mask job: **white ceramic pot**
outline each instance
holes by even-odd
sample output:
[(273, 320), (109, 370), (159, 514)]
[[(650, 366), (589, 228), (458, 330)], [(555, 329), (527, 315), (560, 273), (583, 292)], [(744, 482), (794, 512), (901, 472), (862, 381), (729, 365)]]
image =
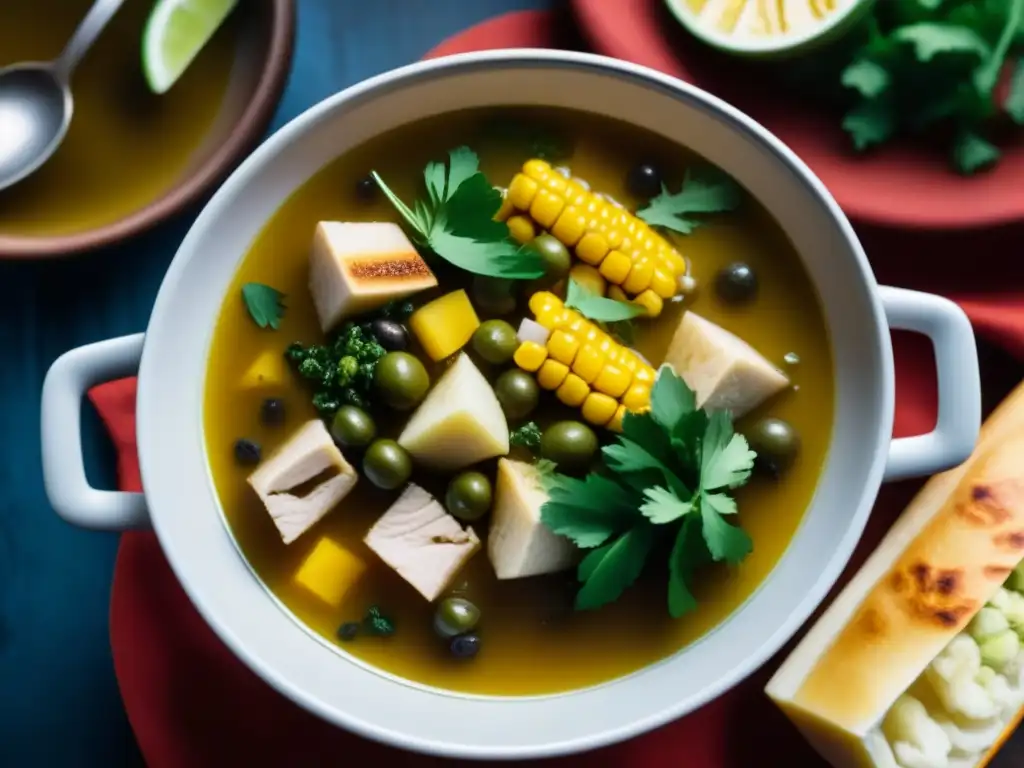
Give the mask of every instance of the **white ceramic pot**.
[[(856, 544), (883, 480), (926, 474), (960, 463), (971, 451), (980, 423), (979, 373), (973, 332), (965, 315), (947, 299), (877, 285), (853, 230), (832, 198), (804, 164), (763, 128), (727, 104), (678, 80), (626, 63), (590, 55), (529, 50), (476, 53), (421, 63), (386, 73), (329, 98), (279, 130), (232, 175), (199, 216), (166, 274), (146, 334), (102, 342), (71, 351), (55, 362), (44, 385), (42, 408), (43, 463), (47, 490), (56, 512), (74, 524), (99, 530), (152, 526), (175, 573), (202, 615), (232, 651), (277, 690), (331, 723), (403, 748), (460, 757), (497, 758), (539, 757), (593, 748), (649, 730), (698, 708), (750, 674), (795, 633), (837, 578)], [(212, 330), (233, 273), (265, 222), (297, 188), (330, 160), (382, 132), (435, 114), (488, 105), (553, 105), (625, 119), (695, 150), (731, 174), (766, 205), (791, 238), (822, 298), (834, 348), (836, 400), (832, 446), (814, 501), (787, 552), (761, 588), (719, 628), (669, 659), (625, 678), (568, 694), (514, 699), (454, 694), (403, 681), (353, 659), (301, 626), (250, 571), (227, 528), (211, 483), (202, 434), (203, 379)], [(96, 490), (86, 480), (80, 446), (79, 413), (83, 392), (91, 385), (133, 372), (138, 365), (138, 446), (145, 496)], [(895, 375), (889, 328), (909, 329), (930, 336), (936, 349), (940, 399), (937, 428), (928, 435), (892, 440)]]

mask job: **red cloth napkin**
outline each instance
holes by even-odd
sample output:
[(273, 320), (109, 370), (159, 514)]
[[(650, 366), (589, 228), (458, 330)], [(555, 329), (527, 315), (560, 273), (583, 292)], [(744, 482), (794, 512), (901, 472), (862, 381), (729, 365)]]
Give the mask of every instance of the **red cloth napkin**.
[[(124, 534), (115, 570), (110, 623), (115, 669), (130, 720), (148, 764), (154, 768), (212, 768), (224, 765), (279, 766), (390, 764), (425, 767), (453, 763), (385, 748), (324, 724), (269, 688), (221, 644), (180, 589), (152, 533)], [(1020, 379), (1020, 368), (1013, 357), (1024, 358), (1024, 272), (1012, 244), (1022, 234), (1019, 229), (970, 234), (931, 235), (868, 231), (860, 233), (881, 281), (941, 293), (957, 300), (970, 316), (982, 345), (987, 411)], [(549, 761), (562, 767), (711, 768), (824, 768), (823, 763), (763, 695), (762, 687), (788, 648), (761, 671), (729, 693), (695, 713), (657, 731), (625, 743), (583, 755)], [(936, 391), (931, 350), (922, 338), (896, 334), (897, 399), (895, 435), (910, 435), (930, 430), (935, 424)], [(96, 387), (90, 394), (117, 448), (120, 487), (128, 491), (141, 488), (134, 431), (135, 379), (126, 379)], [(552, 34), (543, 14), (515, 14), (480, 26), (484, 33), (441, 50), (544, 45)], [(865, 536), (843, 578), (853, 573), (909, 500), (919, 484), (911, 482), (883, 488)]]

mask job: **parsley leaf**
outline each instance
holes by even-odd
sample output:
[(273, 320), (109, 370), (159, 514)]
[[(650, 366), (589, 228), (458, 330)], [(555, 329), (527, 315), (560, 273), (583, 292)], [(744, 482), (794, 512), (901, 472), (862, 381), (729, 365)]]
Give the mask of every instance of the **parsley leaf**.
[(638, 515), (632, 494), (616, 482), (601, 475), (590, 473), (583, 480), (556, 474), (547, 475), (544, 480), (549, 499), (542, 507), (541, 520), (552, 532), (569, 538), (578, 546), (585, 549), (599, 546), (637, 521)]
[(261, 328), (270, 328), (277, 331), (286, 308), (283, 302), (285, 294), (269, 286), (254, 282), (250, 282), (243, 285), (241, 291), (244, 303), (253, 321)]
[(1013, 121), (1019, 125), (1024, 125), (1024, 61), (1019, 61), (1015, 68), (1010, 81), (1006, 97), (1003, 104), (1003, 108)]
[(726, 522), (713, 504), (708, 502), (707, 495), (702, 492), (700, 508), (703, 537), (712, 556), (716, 561), (724, 561), (732, 565), (738, 564), (752, 551), (753, 545), (749, 535), (740, 528)]
[(859, 151), (864, 151), (870, 147), (884, 142), (894, 135), (897, 125), (891, 105), (887, 101), (877, 100), (866, 100), (857, 105), (848, 112), (843, 119), (842, 126), (851, 138), (855, 148)]
[(668, 605), (670, 616), (677, 618), (697, 608), (697, 602), (690, 588), (690, 581), (695, 571), (712, 560), (703, 538), (701, 518), (691, 515), (685, 518), (677, 534), (669, 559)]
[(723, 488), (735, 488), (745, 483), (749, 478), (753, 469), (756, 453), (750, 449), (746, 439), (741, 435), (734, 433), (729, 415), (725, 412), (712, 412), (708, 417), (707, 425), (702, 443), (701, 486), (702, 490), (715, 490)]
[(1001, 155), (999, 149), (982, 137), (971, 131), (963, 131), (957, 135), (952, 150), (952, 161), (956, 170), (962, 174), (969, 175), (992, 165), (997, 162)]
[(583, 584), (576, 597), (575, 606), (577, 610), (591, 610), (615, 601), (637, 579), (652, 548), (654, 541), (654, 529), (649, 523), (640, 522), (613, 542), (591, 552), (578, 566), (578, 576)]
[(423, 171), (428, 200), (417, 199), (411, 209), (391, 190), (376, 171), (370, 172), (379, 187), (412, 231), (417, 243), (453, 265), (472, 274), (509, 279), (528, 280), (542, 277), (545, 272), (543, 258), (535, 250), (521, 247), (510, 239), (507, 225), (493, 219), (501, 203), (501, 195), (479, 170), (479, 160), (476, 154), (465, 146), (450, 151), (448, 167), (438, 162), (430, 162)]
[(663, 227), (682, 234), (689, 234), (703, 222), (694, 218), (692, 214), (711, 214), (735, 210), (741, 202), (741, 188), (734, 180), (717, 170), (707, 170), (698, 175), (687, 170), (680, 192), (672, 194), (664, 184), (661, 194), (651, 199), (646, 206), (637, 211), (636, 215), (651, 225)]
[(679, 498), (676, 494), (661, 486), (648, 487), (643, 493), (647, 500), (640, 508), (640, 512), (653, 523), (658, 524), (669, 523), (693, 511), (694, 507), (692, 501), (685, 501)]
[(670, 366), (664, 364), (659, 369), (651, 394), (650, 403), (652, 416), (657, 423), (670, 433), (684, 416), (694, 412), (696, 408), (696, 398), (694, 393), (686, 384), (682, 377), (676, 375)]
[(629, 304), (597, 295), (571, 278), (569, 278), (564, 306), (575, 310), (588, 319), (599, 322), (617, 322), (632, 319), (644, 313), (644, 309), (638, 305)]
[(893, 34), (894, 39), (912, 45), (917, 59), (922, 62), (930, 61), (939, 54), (963, 54), (981, 58), (987, 57), (991, 51), (989, 45), (973, 30), (965, 26), (934, 22), (922, 22), (897, 28)]
[(842, 72), (841, 79), (842, 84), (848, 88), (854, 89), (867, 99), (875, 98), (885, 91), (891, 83), (891, 77), (888, 71), (881, 65), (868, 59), (858, 59), (846, 67)]

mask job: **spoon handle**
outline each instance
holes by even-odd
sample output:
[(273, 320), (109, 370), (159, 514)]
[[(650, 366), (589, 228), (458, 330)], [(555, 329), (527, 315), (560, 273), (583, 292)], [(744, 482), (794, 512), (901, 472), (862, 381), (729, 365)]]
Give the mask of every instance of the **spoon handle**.
[(73, 71), (122, 5), (125, 0), (97, 0), (77, 28), (60, 56), (56, 61), (54, 67), (56, 75), (64, 82), (68, 84)]

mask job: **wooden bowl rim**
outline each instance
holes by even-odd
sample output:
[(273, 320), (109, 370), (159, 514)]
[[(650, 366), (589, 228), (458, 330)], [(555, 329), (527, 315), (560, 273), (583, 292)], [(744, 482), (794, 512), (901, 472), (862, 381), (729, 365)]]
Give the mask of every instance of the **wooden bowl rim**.
[(224, 179), (234, 166), (254, 145), (268, 125), (285, 85), (292, 57), (296, 17), (294, 0), (271, 0), (270, 40), (265, 50), (262, 68), (253, 93), (233, 127), (213, 153), (198, 167), (151, 203), (112, 223), (69, 235), (42, 237), (0, 236), (0, 259), (40, 259), (73, 255), (123, 241), (168, 219), (193, 203), (212, 187)]

